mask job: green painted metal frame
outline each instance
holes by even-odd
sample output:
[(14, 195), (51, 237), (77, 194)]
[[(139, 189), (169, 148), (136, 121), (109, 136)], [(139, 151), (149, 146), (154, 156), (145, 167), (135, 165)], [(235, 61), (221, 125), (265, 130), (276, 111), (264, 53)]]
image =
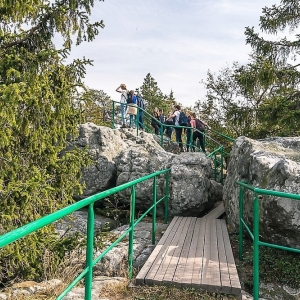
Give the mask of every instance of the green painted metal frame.
[[(267, 195), (279, 197), (286, 198), (294, 200), (300, 200), (300, 195), (282, 192), (257, 188), (240, 181), (236, 183), (240, 186), (239, 197), (239, 258), (242, 262), (243, 256), (243, 238), (244, 228), (248, 232), (250, 236), (253, 241), (253, 296), (254, 300), (259, 300), (259, 246), (264, 246), (293, 252), (300, 253), (300, 249), (292, 248), (269, 243), (263, 242), (259, 240), (259, 201), (261, 197), (258, 195)], [(254, 193), (253, 208), (253, 233), (246, 223), (243, 217), (244, 207), (244, 189), (248, 189)]]
[[(222, 185), (224, 178), (223, 174), (224, 168), (224, 148), (222, 145), (212, 138), (205, 132), (201, 132), (204, 136), (205, 143), (208, 141), (210, 145), (214, 143), (213, 147), (218, 147), (206, 156), (209, 158), (213, 158), (214, 164), (214, 178), (217, 182), (218, 178), (217, 177), (220, 173), (219, 181)], [(181, 128), (192, 131), (191, 132), (189, 144), (191, 147), (193, 136), (193, 127), (182, 126), (168, 125), (162, 123), (158, 120), (155, 121), (160, 125), (160, 143), (161, 147), (164, 147), (164, 135), (163, 133), (165, 129), (169, 127), (176, 128)], [(139, 132), (139, 128), (138, 124), (139, 116), (140, 111), (143, 111), (144, 116), (146, 116), (151, 121), (154, 117), (145, 110), (138, 107), (136, 117), (135, 121), (136, 131), (137, 136)], [(115, 121), (114, 123), (115, 118), (116, 104), (122, 104), (117, 101), (112, 101), (112, 128), (115, 128)], [(220, 136), (225, 137), (231, 141), (235, 141), (235, 140), (222, 134), (218, 133)], [(145, 126), (147, 132), (155, 133), (147, 126)], [(195, 145), (195, 148), (199, 151), (201, 151), (200, 148)], [(210, 130), (216, 134), (217, 132), (210, 129)], [(186, 144), (186, 141), (183, 141), (183, 144)], [(217, 158), (217, 155), (219, 155), (220, 159)], [(125, 105), (130, 105), (129, 103)]]
[[(166, 169), (145, 176), (100, 193), (96, 194), (46, 216), (12, 231), (0, 236), (0, 249), (11, 243), (28, 235), (33, 232), (58, 220), (80, 209), (88, 206), (87, 234), (86, 253), (86, 267), (56, 299), (63, 299), (79, 281), (85, 278), (85, 300), (92, 300), (92, 285), (93, 267), (116, 245), (129, 234), (128, 259), (128, 263), (129, 279), (133, 278), (132, 277), (134, 229), (139, 222), (148, 214), (152, 211), (152, 243), (155, 244), (156, 222), (156, 206), (163, 201), (165, 210), (164, 219), (165, 223), (168, 223), (169, 182), (169, 175), (170, 169)], [(93, 258), (94, 240), (94, 203), (100, 200), (126, 189), (131, 187), (130, 216), (130, 222), (129, 227), (123, 234), (95, 259)], [(152, 205), (135, 221), (136, 187), (137, 184), (153, 178), (153, 198)], [(165, 175), (164, 195), (159, 199), (157, 199), (157, 176)]]

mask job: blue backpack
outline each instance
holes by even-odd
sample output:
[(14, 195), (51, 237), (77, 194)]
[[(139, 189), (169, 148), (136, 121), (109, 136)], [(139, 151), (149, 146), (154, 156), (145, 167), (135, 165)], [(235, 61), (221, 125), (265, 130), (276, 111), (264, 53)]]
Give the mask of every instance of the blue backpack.
[(138, 107), (139, 107), (144, 110), (145, 110), (145, 105), (144, 100), (141, 96), (137, 95), (137, 103)]
[(182, 126), (188, 126), (188, 118), (183, 111), (181, 111), (179, 117), (179, 125)]

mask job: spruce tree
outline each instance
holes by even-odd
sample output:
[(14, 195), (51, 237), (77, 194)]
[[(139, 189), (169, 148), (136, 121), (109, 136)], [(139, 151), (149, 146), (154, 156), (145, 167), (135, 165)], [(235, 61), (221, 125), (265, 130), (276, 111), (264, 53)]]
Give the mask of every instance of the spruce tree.
[[(291, 0), (282, 0), (279, 5), (274, 5), (270, 8), (266, 7), (263, 10), (263, 14), (260, 19), (260, 29), (269, 35), (273, 35), (273, 38), (267, 36), (262, 38), (253, 28), (247, 27), (245, 32), (246, 36), (246, 42), (251, 45), (254, 51), (254, 55), (260, 59), (258, 60), (268, 61), (268, 67), (263, 70), (260, 80), (262, 84), (267, 81), (272, 82), (269, 87), (270, 94), (267, 101), (263, 102), (261, 107), (262, 111), (261, 116), (267, 127), (273, 122), (277, 122), (272, 127), (272, 133), (280, 135), (299, 135), (300, 115), (299, 95), (300, 97), (299, 82), (300, 74), (298, 70), (299, 64), (300, 37), (297, 31), (300, 21), (299, 14), (300, 6), (299, 1)], [(285, 30), (289, 30), (290, 35), (295, 34), (293, 40), (289, 39), (285, 36), (280, 38), (275, 37)]]
[[(53, 1), (35, 0), (7, 0), (0, 3), (0, 160), (0, 233), (4, 233), (60, 209), (73, 201), (73, 195), (82, 193), (82, 185), (80, 181), (81, 169), (88, 164), (87, 153), (75, 149), (66, 151), (67, 140), (77, 135), (77, 128), (80, 113), (73, 101), (78, 97), (78, 87), (82, 86), (82, 79), (85, 73), (85, 66), (92, 63), (85, 59), (77, 59), (67, 65), (63, 62), (71, 49), (73, 38), (77, 46), (84, 41), (92, 41), (98, 33), (99, 28), (104, 28), (103, 22), (90, 23), (89, 18), (94, 0), (57, 0)], [(42, 263), (45, 255), (53, 254), (54, 258), (52, 262), (54, 270), (66, 252), (75, 244), (70, 240), (58, 240), (51, 225), (2, 249), (0, 253), (0, 276), (2, 283), (14, 278), (43, 279), (44, 274)], [(55, 36), (60, 36), (64, 43), (58, 50), (53, 41)]]

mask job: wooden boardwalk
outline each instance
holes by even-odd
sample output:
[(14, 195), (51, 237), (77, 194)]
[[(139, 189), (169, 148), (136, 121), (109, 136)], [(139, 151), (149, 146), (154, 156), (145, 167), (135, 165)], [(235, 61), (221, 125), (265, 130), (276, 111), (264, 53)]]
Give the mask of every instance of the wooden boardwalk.
[(171, 285), (204, 289), (210, 292), (217, 292), (227, 294), (239, 295), (241, 292), (241, 287), (236, 268), (226, 225), (224, 220), (210, 218), (180, 217), (174, 217), (158, 244), (136, 277), (136, 284), (157, 285)]

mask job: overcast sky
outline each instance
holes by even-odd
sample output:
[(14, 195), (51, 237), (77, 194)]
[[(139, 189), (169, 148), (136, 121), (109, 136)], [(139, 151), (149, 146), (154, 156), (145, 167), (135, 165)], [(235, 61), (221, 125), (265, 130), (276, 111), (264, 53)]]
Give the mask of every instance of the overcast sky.
[(72, 58), (80, 58), (84, 56), (94, 61), (94, 67), (88, 67), (85, 82), (90, 88), (102, 90), (115, 100), (119, 100), (120, 94), (114, 91), (121, 83), (125, 83), (130, 90), (141, 86), (146, 75), (150, 73), (157, 82), (159, 87), (164, 94), (169, 94), (173, 89), (175, 99), (185, 106), (189, 106), (205, 96), (205, 90), (199, 82), (206, 78), (207, 70), (217, 72), (228, 64), (230, 65), (235, 61), (246, 63), (251, 49), (245, 42), (244, 30), (246, 26), (254, 26), (257, 32), (263, 6), (269, 7), (273, 4), (279, 4), (280, 0), (125, 0), (106, 0), (102, 2), (95, 1), (92, 17), (93, 21), (104, 20), (105, 26), (92, 43), (84, 43), (80, 46), (72, 49)]

